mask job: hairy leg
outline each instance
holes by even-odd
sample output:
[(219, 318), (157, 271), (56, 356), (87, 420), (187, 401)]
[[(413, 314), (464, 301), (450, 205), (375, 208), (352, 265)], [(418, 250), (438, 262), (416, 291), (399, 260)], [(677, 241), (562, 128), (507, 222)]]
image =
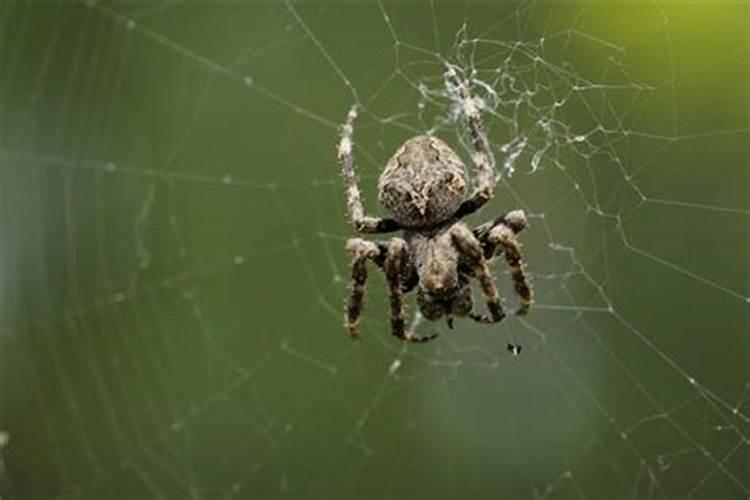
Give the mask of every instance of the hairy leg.
[(483, 323), (493, 323), (501, 321), (505, 316), (499, 295), (484, 257), (481, 244), (471, 231), (462, 224), (456, 224), (451, 230), (452, 241), (466, 261), (472, 274), (479, 282), (486, 301), (489, 315), (482, 315), (474, 313), (469, 314), (470, 318)]
[(359, 319), (363, 310), (367, 277), (367, 260), (375, 262), (382, 257), (383, 251), (376, 243), (358, 238), (354, 238), (347, 241), (346, 250), (353, 255), (351, 271), (352, 288), (346, 309), (345, 325), (351, 338), (359, 338)]
[(514, 283), (514, 288), (521, 300), (521, 305), (517, 313), (526, 314), (533, 303), (533, 292), (525, 273), (523, 259), (521, 251), (521, 246), (517, 239), (516, 235), (524, 229), (527, 224), (525, 215), (522, 210), (515, 210), (477, 228), (474, 233), (479, 239), (483, 248), (485, 258), (489, 259), (500, 253), (503, 253), (510, 270), (511, 277)]
[(475, 182), (474, 190), (468, 199), (461, 204), (456, 215), (460, 218), (474, 212), (487, 203), (493, 196), (496, 183), (495, 161), (483, 126), (479, 109), (471, 95), (466, 81), (460, 76), (453, 65), (446, 64), (445, 78), (448, 88), (459, 96), (470, 137), (473, 151), (472, 159), (476, 167)]
[(389, 242), (384, 264), (384, 268), (390, 291), (390, 309), (392, 334), (402, 340), (412, 342), (426, 342), (436, 337), (438, 334), (418, 335), (406, 330), (403, 300), (404, 288), (404, 280), (407, 273), (409, 262), (406, 242), (400, 238), (392, 238)]
[(508, 227), (515, 236), (527, 227), (527, 220), (524, 211), (519, 209), (507, 213), (499, 216), (492, 220), (478, 226), (472, 231), (474, 235), (480, 242), (482, 246), (485, 258), (489, 260), (496, 256), (498, 252), (498, 241), (489, 239), (490, 231), (494, 228), (500, 226)]
[(524, 265), (520, 245), (514, 233), (509, 227), (502, 225), (498, 225), (489, 232), (488, 240), (501, 248), (509, 268), (515, 291), (519, 295), (521, 304), (516, 314), (522, 315), (527, 313), (533, 304), (533, 294), (532, 289), (525, 274)]
[(346, 121), (342, 127), (341, 137), (338, 146), (338, 160), (341, 166), (346, 192), (346, 203), (349, 216), (356, 230), (361, 233), (383, 233), (392, 232), (401, 228), (395, 220), (372, 217), (365, 214), (354, 168), (353, 151), (353, 123), (357, 116), (357, 105), (350, 109)]

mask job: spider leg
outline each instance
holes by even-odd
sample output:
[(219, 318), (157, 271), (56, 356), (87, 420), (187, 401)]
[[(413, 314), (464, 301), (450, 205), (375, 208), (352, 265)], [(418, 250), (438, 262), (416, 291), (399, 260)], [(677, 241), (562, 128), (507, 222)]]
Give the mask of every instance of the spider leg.
[(352, 238), (347, 241), (346, 250), (353, 255), (352, 267), (351, 270), (352, 288), (346, 309), (345, 325), (351, 338), (359, 338), (359, 327), (358, 323), (363, 309), (367, 276), (367, 261), (369, 260), (381, 265), (385, 256), (385, 249), (377, 244), (373, 242), (358, 238)]
[(480, 242), (482, 246), (485, 258), (489, 260), (493, 258), (498, 252), (498, 241), (495, 239), (490, 239), (489, 236), (492, 229), (499, 226), (503, 226), (509, 228), (515, 236), (527, 227), (527, 220), (524, 211), (519, 209), (501, 215), (490, 221), (478, 226), (472, 231), (474, 235)]
[(461, 104), (473, 150), (472, 158), (476, 168), (474, 190), (467, 200), (462, 203), (456, 214), (456, 218), (461, 218), (474, 212), (483, 206), (492, 198), (496, 184), (495, 161), (482, 122), (480, 113), (476, 103), (473, 99), (465, 80), (459, 76), (454, 66), (446, 64), (445, 80), (449, 90), (457, 93), (461, 100)]
[(525, 274), (523, 259), (519, 243), (516, 238), (514, 233), (508, 226), (500, 225), (492, 229), (489, 236), (489, 240), (496, 243), (503, 251), (507, 263), (510, 270), (511, 277), (514, 283), (514, 288), (521, 300), (521, 305), (516, 314), (522, 315), (527, 314), (533, 303), (533, 292), (531, 287)]
[(426, 342), (436, 337), (438, 334), (419, 335), (406, 330), (403, 300), (404, 288), (404, 281), (408, 268), (408, 254), (406, 242), (400, 238), (392, 238), (389, 242), (384, 264), (384, 268), (390, 291), (391, 326), (392, 334), (403, 341), (414, 342)]
[(495, 323), (501, 321), (505, 316), (499, 295), (489, 270), (480, 242), (468, 228), (462, 224), (457, 224), (450, 230), (453, 243), (467, 263), (472, 274), (479, 282), (488, 308), (489, 316), (475, 313), (468, 314), (470, 318), (483, 323)]
[(533, 292), (525, 273), (523, 259), (521, 251), (521, 246), (515, 236), (526, 227), (526, 218), (523, 210), (515, 210), (475, 229), (474, 233), (479, 239), (484, 250), (485, 258), (491, 258), (502, 252), (509, 267), (515, 290), (521, 299), (521, 305), (516, 314), (527, 314), (533, 303)]
[(364, 212), (361, 196), (357, 183), (357, 178), (354, 170), (353, 149), (353, 124), (357, 116), (357, 105), (353, 105), (348, 114), (346, 121), (343, 125), (340, 140), (338, 146), (338, 153), (337, 157), (341, 167), (346, 190), (346, 203), (349, 216), (356, 230), (361, 233), (383, 233), (392, 232), (402, 228), (395, 220), (368, 216)]

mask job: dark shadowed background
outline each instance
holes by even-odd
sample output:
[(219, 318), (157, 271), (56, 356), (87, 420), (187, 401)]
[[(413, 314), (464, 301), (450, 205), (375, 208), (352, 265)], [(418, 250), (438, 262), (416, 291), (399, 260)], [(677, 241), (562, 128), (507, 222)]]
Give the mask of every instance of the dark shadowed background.
[[(750, 494), (750, 38), (750, 9), (740, 2), (421, 2), (1, 0), (0, 22), (0, 496), (5, 499), (136, 499), (345, 498), (746, 499)], [(537, 302), (530, 315), (487, 328), (459, 321), (453, 331), (421, 320), (410, 302), (409, 319), (419, 332), (437, 331), (441, 337), (426, 345), (402, 345), (389, 335), (384, 279), (373, 271), (360, 343), (345, 337), (342, 312), (350, 274), (343, 244), (354, 234), (345, 218), (342, 186), (334, 156), (339, 126), (354, 101), (363, 105), (355, 130), (357, 165), (368, 210), (378, 214), (375, 189), (378, 172), (399, 144), (415, 133), (433, 132), (469, 159), (457, 109), (442, 80), (443, 60), (463, 69), (481, 106), (501, 177), (494, 201), (468, 222), (475, 225), (515, 207), (527, 210), (531, 226), (521, 235)], [(493, 269), (509, 308), (517, 302), (501, 261)], [(523, 346), (519, 356), (507, 352), (509, 342)]]

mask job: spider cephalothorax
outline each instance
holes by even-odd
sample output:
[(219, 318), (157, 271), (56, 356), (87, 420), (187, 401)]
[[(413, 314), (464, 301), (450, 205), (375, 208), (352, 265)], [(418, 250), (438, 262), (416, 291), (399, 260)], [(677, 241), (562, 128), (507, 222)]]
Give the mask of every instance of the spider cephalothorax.
[[(379, 180), (379, 201), (393, 216), (385, 219), (365, 215), (354, 171), (352, 153), (353, 124), (357, 114), (357, 106), (352, 108), (343, 127), (338, 152), (347, 192), (347, 207), (355, 229), (362, 233), (383, 233), (404, 230), (403, 238), (375, 242), (359, 238), (348, 239), (347, 250), (353, 254), (351, 295), (346, 308), (346, 326), (351, 337), (359, 336), (358, 322), (364, 301), (368, 260), (384, 270), (389, 285), (392, 334), (403, 340), (417, 342), (428, 341), (437, 335), (420, 336), (406, 330), (402, 294), (417, 288), (417, 302), (423, 316), (429, 320), (445, 318), (451, 327), (453, 317), (467, 317), (483, 323), (494, 323), (503, 320), (505, 314), (488, 266), (490, 260), (502, 253), (509, 266), (515, 289), (522, 301), (518, 314), (526, 314), (532, 303), (532, 291), (527, 281), (516, 235), (527, 226), (524, 211), (515, 210), (471, 230), (461, 220), (487, 203), (492, 197), (495, 185), (494, 159), (483, 130), (479, 112), (465, 82), (459, 77), (455, 68), (448, 65), (445, 76), (448, 89), (460, 98), (474, 154), (473, 159), (476, 165), (475, 184), (469, 198), (465, 197), (467, 186), (465, 167), (459, 156), (443, 141), (431, 135), (420, 135), (407, 140), (388, 162)], [(470, 279), (478, 280), (487, 304), (488, 314), (473, 313)]]

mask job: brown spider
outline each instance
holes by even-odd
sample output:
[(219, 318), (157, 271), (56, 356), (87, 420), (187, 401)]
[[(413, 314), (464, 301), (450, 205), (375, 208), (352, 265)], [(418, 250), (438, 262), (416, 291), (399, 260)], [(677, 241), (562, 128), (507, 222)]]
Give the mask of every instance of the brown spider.
[[(515, 236), (527, 226), (523, 210), (512, 211), (478, 227), (471, 231), (461, 220), (487, 203), (492, 197), (496, 182), (493, 156), (483, 129), (479, 111), (469, 92), (467, 85), (452, 66), (447, 66), (445, 76), (447, 88), (460, 97), (474, 155), (476, 185), (468, 199), (464, 199), (467, 186), (465, 166), (459, 157), (445, 142), (431, 135), (420, 135), (407, 140), (390, 159), (378, 180), (379, 202), (392, 213), (392, 218), (378, 218), (365, 215), (354, 171), (352, 151), (353, 124), (357, 115), (357, 106), (352, 107), (343, 126), (337, 156), (343, 171), (349, 216), (358, 233), (384, 233), (403, 230), (403, 237), (375, 242), (359, 238), (349, 239), (345, 248), (353, 255), (352, 272), (352, 289), (345, 314), (346, 326), (350, 337), (359, 337), (358, 321), (363, 309), (368, 260), (383, 270), (389, 286), (392, 334), (405, 341), (427, 342), (437, 334), (419, 335), (405, 330), (403, 294), (417, 288), (417, 302), (423, 317), (435, 321), (444, 316), (451, 329), (453, 316), (467, 317), (482, 323), (497, 323), (506, 316), (487, 263), (500, 253), (504, 254), (521, 304), (517, 314), (526, 314), (532, 303), (532, 291), (525, 276), (520, 247)], [(488, 314), (474, 313), (469, 278), (478, 279), (487, 304)]]

